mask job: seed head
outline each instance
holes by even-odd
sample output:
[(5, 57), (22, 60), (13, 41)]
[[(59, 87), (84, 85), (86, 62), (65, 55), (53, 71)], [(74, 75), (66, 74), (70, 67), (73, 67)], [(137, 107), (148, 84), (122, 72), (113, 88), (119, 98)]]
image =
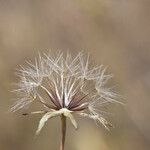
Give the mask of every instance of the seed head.
[[(93, 66), (90, 61), (89, 55), (85, 55), (80, 52), (73, 58), (68, 52), (66, 55), (60, 52), (53, 57), (49, 54), (39, 55), (38, 59), (35, 59), (35, 63), (27, 62), (27, 67), (21, 67), (17, 73), (17, 74), (20, 79), (18, 85), (17, 83), (18, 89), (14, 91), (16, 91), (19, 100), (15, 104), (10, 110), (14, 112), (29, 106), (34, 102), (38, 102), (43, 106), (43, 110), (29, 113), (32, 114), (44, 114), (40, 121), (38, 128), (36, 132), (38, 134), (41, 130), (45, 124), (50, 118), (63, 115), (68, 118), (69, 118), (75, 128), (77, 128), (77, 124), (74, 117), (74, 114), (89, 118), (97, 122), (102, 124), (107, 130), (111, 125), (103, 116), (103, 111), (101, 111), (101, 107), (107, 104), (112, 103), (116, 103), (118, 95), (113, 92), (111, 88), (106, 86), (107, 82), (112, 76), (105, 73), (106, 69), (102, 65), (98, 66)], [(28, 115), (26, 112), (24, 115)]]

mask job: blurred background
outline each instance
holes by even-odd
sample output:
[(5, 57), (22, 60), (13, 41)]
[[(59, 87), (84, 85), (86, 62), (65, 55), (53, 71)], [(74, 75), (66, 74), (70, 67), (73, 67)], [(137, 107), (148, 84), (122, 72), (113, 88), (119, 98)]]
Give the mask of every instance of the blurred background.
[(40, 52), (45, 52), (58, 50), (69, 51), (74, 54), (82, 50), (86, 53), (90, 53), (96, 63), (103, 64), (108, 67), (108, 71), (114, 74), (113, 82), (117, 85), (117, 90), (124, 98), (125, 106), (118, 105), (109, 110), (114, 113), (108, 116), (115, 127), (109, 132), (102, 127), (98, 127), (91, 121), (87, 119), (77, 118), (80, 128), (76, 132), (69, 122), (68, 123), (66, 150), (143, 150), (150, 150), (150, 1), (148, 0), (42, 0), (0, 0), (0, 149), (3, 150), (55, 150), (59, 149), (60, 131), (60, 122), (58, 118), (50, 121), (46, 125), (39, 136), (35, 138), (35, 133), (39, 120), (42, 116), (23, 116), (19, 113), (13, 114), (7, 112), (15, 100), (11, 100), (16, 96), (11, 92), (13, 86), (11, 85), (18, 80), (14, 73), (16, 68), (24, 64), (27, 59), (33, 60), (36, 55)]

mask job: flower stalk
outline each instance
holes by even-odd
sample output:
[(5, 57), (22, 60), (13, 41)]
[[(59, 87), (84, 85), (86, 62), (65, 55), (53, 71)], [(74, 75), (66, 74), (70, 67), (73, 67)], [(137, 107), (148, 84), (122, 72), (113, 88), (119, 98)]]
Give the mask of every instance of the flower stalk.
[(62, 113), (61, 118), (61, 133), (62, 134), (61, 137), (62, 135), (61, 140), (60, 150), (64, 150), (65, 145), (66, 131), (66, 115), (65, 117)]

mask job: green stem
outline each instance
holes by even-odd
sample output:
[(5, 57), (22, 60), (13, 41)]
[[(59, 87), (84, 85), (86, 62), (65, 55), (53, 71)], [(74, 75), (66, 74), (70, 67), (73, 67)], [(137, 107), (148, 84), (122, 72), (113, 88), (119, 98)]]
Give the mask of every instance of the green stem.
[(61, 135), (62, 133), (61, 141), (60, 150), (64, 150), (65, 143), (66, 131), (66, 117), (63, 115), (61, 115)]

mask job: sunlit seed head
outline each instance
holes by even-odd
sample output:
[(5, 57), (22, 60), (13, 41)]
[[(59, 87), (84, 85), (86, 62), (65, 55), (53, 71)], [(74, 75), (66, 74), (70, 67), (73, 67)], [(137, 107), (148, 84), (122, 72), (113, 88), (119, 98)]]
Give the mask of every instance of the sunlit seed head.
[(103, 65), (97, 66), (99, 65), (94, 66), (90, 63), (90, 59), (89, 55), (85, 55), (81, 52), (74, 57), (70, 53), (65, 54), (60, 52), (53, 57), (52, 58), (51, 54), (44, 54), (35, 59), (35, 63), (27, 62), (27, 66), (24, 67), (22, 66), (17, 73), (20, 80), (17, 85), (19, 87), (15, 90), (18, 96), (18, 100), (19, 99), (11, 109), (13, 111), (17, 111), (24, 108), (29, 106), (34, 101), (36, 101), (43, 106), (43, 110), (36, 113), (43, 113), (44, 115), (40, 122), (37, 132), (38, 134), (44, 125), (46, 121), (52, 117), (57, 116), (63, 114), (70, 119), (74, 126), (77, 126), (73, 116), (71, 114), (76, 113), (84, 117), (87, 117), (96, 121), (102, 124), (107, 128), (109, 124), (103, 117), (103, 114), (101, 110), (101, 106), (110, 103), (118, 102), (117, 99), (117, 94), (113, 92), (111, 88), (106, 86), (107, 81), (113, 76), (106, 74), (106, 70)]

